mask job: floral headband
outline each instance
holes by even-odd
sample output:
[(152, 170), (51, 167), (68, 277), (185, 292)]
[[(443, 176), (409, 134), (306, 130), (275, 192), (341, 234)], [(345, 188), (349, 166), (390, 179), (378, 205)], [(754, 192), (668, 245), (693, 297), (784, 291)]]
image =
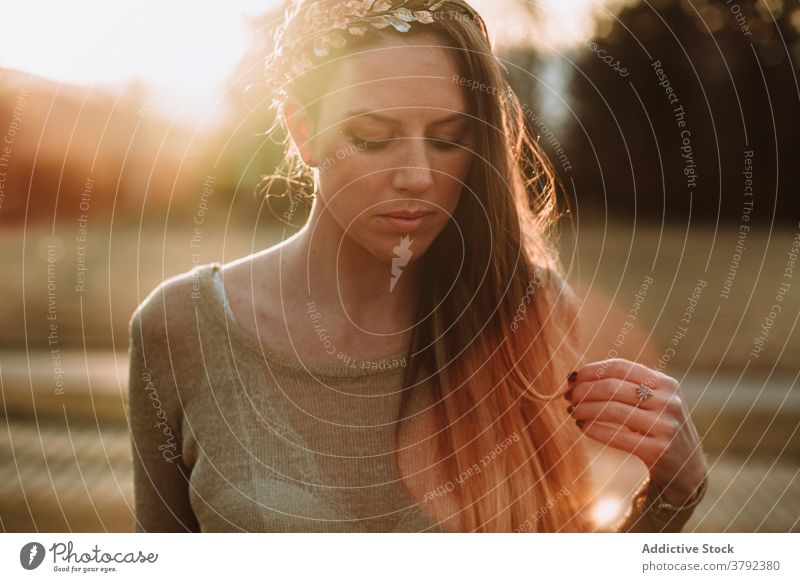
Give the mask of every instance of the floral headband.
[[(267, 59), (265, 68), (266, 84), (269, 89), (283, 95), (285, 85), (316, 66), (315, 60), (327, 57), (331, 50), (346, 46), (348, 35), (363, 37), (372, 29), (384, 29), (390, 26), (400, 32), (410, 31), (412, 21), (426, 24), (434, 22), (434, 12), (444, 4), (446, 0), (429, 0), (421, 2), (425, 9), (412, 10), (407, 7), (408, 1), (396, 2), (389, 0), (354, 0), (338, 1), (322, 0), (311, 3), (301, 18), (297, 14), (302, 4), (298, 2), (293, 13), (287, 12), (283, 26), (276, 30), (274, 38), (276, 50), (271, 57)], [(282, 42), (289, 36), (298, 36), (297, 40)]]

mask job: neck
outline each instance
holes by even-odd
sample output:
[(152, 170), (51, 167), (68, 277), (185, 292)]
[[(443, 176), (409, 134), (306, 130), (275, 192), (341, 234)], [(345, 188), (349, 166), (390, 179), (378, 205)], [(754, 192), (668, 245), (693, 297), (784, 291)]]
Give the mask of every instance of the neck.
[[(284, 246), (283, 276), (287, 282), (317, 308), (328, 322), (339, 322), (346, 328), (358, 333), (360, 327), (364, 333), (394, 334), (410, 331), (416, 312), (419, 277), (419, 263), (411, 262), (404, 266), (399, 277), (393, 277), (391, 260), (378, 258), (349, 236), (331, 215), (315, 201), (308, 223)], [(390, 281), (397, 279), (390, 290)]]

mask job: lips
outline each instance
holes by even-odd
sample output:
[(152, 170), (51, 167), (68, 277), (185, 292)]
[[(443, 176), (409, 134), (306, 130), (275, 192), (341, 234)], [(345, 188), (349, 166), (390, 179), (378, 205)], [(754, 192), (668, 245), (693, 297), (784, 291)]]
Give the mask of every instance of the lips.
[(434, 214), (431, 212), (397, 212), (378, 216), (383, 220), (394, 230), (401, 233), (409, 233), (422, 227), (428, 218)]
[(394, 212), (379, 215), (382, 216), (399, 219), (406, 220), (414, 220), (425, 216), (431, 214), (431, 212), (421, 211), (412, 212), (408, 211), (402, 211), (398, 212)]

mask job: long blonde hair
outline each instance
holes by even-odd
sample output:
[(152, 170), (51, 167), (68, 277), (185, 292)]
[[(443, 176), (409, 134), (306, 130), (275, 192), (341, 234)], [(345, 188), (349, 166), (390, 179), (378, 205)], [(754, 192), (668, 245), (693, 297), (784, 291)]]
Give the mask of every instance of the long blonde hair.
[[(478, 122), (476, 147), (462, 196), (454, 216), (420, 260), (422, 271), (417, 320), (408, 353), (403, 408), (407, 408), (412, 388), (428, 373), (435, 386), (434, 431), (424, 446), (436, 461), (436, 477), (427, 482), (453, 485), (437, 492), (408, 485), (416, 479), (399, 460), (396, 466), (410, 495), (424, 504), (445, 530), (499, 532), (524, 531), (590, 531), (587, 507), (591, 486), (588, 459), (580, 440), (580, 432), (566, 412), (566, 375), (581, 363), (577, 324), (577, 299), (567, 283), (554, 245), (558, 215), (555, 174), (543, 151), (527, 130), (520, 102), (503, 77), (481, 16), (464, 0), (446, 0), (434, 22), (415, 26), (403, 35), (435, 32), (446, 48), (453, 48), (463, 77), (503, 91), (468, 91), (473, 116)], [(321, 88), (332, 74), (322, 66), (296, 80), (288, 91), (314, 114)], [(309, 183), (310, 171), (295, 155), (286, 157), (281, 173), (290, 181)], [(389, 28), (356, 39), (342, 51), (353, 51), (382, 34), (401, 34)], [(430, 1), (412, 0), (403, 4), (411, 10), (425, 10)], [(300, 1), (296, 14), (311, 2)]]

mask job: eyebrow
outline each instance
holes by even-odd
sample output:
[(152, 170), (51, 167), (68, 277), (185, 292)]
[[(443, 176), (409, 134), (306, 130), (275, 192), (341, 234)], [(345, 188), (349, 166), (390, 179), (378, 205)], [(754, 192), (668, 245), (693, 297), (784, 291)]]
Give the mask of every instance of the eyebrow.
[[(349, 112), (345, 115), (345, 119), (351, 119), (361, 117), (368, 117), (377, 121), (392, 125), (401, 125), (402, 121), (398, 119), (367, 110), (362, 109)], [(435, 126), (447, 124), (457, 120), (470, 118), (468, 112), (457, 112), (455, 113), (431, 122), (430, 125)]]

